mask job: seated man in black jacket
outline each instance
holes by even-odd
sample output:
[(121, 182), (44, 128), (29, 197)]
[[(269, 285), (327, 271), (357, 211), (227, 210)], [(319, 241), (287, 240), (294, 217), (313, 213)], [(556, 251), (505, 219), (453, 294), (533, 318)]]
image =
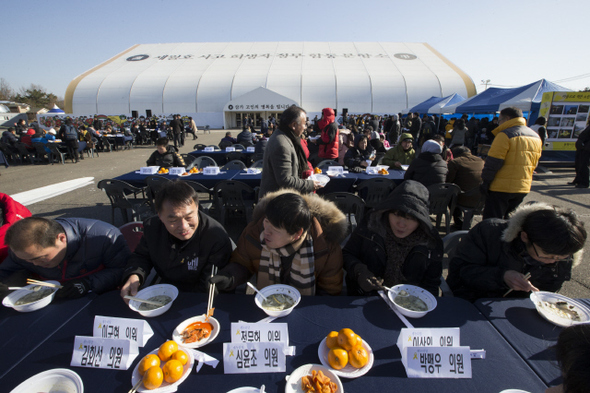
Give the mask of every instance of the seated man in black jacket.
[(59, 281), (63, 287), (57, 291), (57, 297), (74, 298), (82, 297), (90, 291), (100, 293), (114, 289), (119, 285), (125, 264), (130, 252), (124, 237), (116, 227), (102, 221), (79, 218), (60, 218), (53, 220), (37, 217), (28, 217), (14, 223), (8, 230), (5, 237), (5, 242), (9, 247), (9, 255), (0, 266), (0, 289), (7, 290), (6, 284), (20, 286), (25, 284), (25, 278), (33, 275), (37, 278)]
[(450, 262), (447, 281), (455, 296), (472, 301), (482, 298), (501, 298), (510, 290), (508, 297), (528, 297), (530, 291), (558, 291), (564, 282), (571, 279), (572, 270), (582, 259), (582, 252), (587, 235), (584, 225), (575, 212), (543, 203), (532, 203), (518, 207), (508, 220), (502, 219), (487, 219), (473, 227), (459, 245), (456, 254)]
[(230, 239), (224, 228), (215, 220), (198, 210), (198, 196), (194, 189), (181, 180), (165, 184), (156, 195), (155, 204), (157, 215), (144, 222), (144, 235), (136, 249), (129, 259), (123, 276), (124, 284), (121, 290), (121, 296), (136, 295), (140, 286), (144, 283), (152, 268), (162, 278), (162, 282), (174, 285), (181, 291), (190, 291), (207, 292), (207, 279), (211, 276), (213, 265), (222, 268), (228, 263), (232, 248)]
[(175, 151), (169, 151), (168, 146), (169, 140), (166, 138), (159, 138), (156, 142), (156, 146), (157, 150), (148, 158), (147, 162), (147, 166), (158, 166), (167, 168), (172, 167), (185, 167), (185, 163), (182, 157)]

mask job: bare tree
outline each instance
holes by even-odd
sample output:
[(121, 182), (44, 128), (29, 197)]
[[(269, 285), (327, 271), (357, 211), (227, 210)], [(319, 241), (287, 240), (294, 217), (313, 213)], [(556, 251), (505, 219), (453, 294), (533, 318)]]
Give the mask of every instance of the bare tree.
[(13, 90), (8, 83), (4, 78), (0, 78), (0, 100), (12, 100), (14, 97), (14, 92)]

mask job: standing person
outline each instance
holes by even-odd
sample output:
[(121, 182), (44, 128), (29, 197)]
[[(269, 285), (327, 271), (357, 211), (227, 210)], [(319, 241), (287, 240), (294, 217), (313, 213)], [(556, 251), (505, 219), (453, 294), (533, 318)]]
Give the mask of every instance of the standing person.
[(409, 284), (418, 286), (427, 290), (435, 296), (439, 295), (439, 287), (442, 270), (443, 243), (437, 231), (432, 225), (429, 215), (429, 194), (427, 188), (415, 181), (407, 180), (395, 188), (390, 195), (364, 217), (353, 233), (343, 249), (344, 268), (346, 272), (347, 294), (356, 296), (373, 294), (385, 285), (390, 287), (400, 284)]
[[(470, 149), (465, 146), (457, 146), (452, 149), (454, 159), (448, 162), (448, 171), (446, 179), (446, 183), (453, 183), (459, 186), (462, 192), (457, 199), (457, 204), (466, 207), (476, 207), (480, 200), (481, 196), (478, 188), (481, 183), (481, 173), (485, 162), (479, 157), (472, 155)], [(463, 224), (461, 210), (455, 207), (453, 214), (455, 227), (461, 229)]]
[(538, 134), (526, 126), (526, 121), (523, 117), (521, 109), (510, 107), (501, 110), (498, 125), (493, 132), (495, 137), (490, 148), (482, 173), (482, 193), (486, 194), (486, 201), (482, 219), (493, 218), (507, 218), (509, 213), (513, 211), (523, 200), (530, 191), (533, 174), (542, 152), (542, 143)]
[(269, 127), (268, 126), (267, 120), (262, 117), (260, 119), (261, 122), (260, 129), (262, 135), (265, 136), (267, 135)]
[(185, 142), (185, 131), (184, 120), (183, 120), (181, 115), (177, 113), (177, 117), (180, 123), (181, 135), (181, 145), (179, 146), (183, 147)]
[(305, 130), (306, 118), (306, 113), (301, 107), (291, 106), (284, 111), (281, 116), (278, 130), (274, 132), (268, 141), (263, 159), (263, 167), (260, 191), (261, 197), (269, 192), (278, 190), (282, 188), (291, 188), (303, 193), (309, 193), (321, 187), (319, 182), (302, 179), (303, 173), (308, 170), (307, 159), (301, 144), (301, 136)]
[[(72, 124), (72, 121), (69, 117), (65, 122), (60, 129), (59, 134), (61, 139), (65, 141), (68, 151), (73, 160), (75, 157), (75, 163), (79, 162), (78, 151), (79, 146), (78, 141), (78, 133), (76, 129)], [(83, 154), (82, 157), (83, 160)]]
[(547, 122), (545, 117), (541, 116), (536, 119), (536, 120), (533, 126), (529, 127), (533, 130), (539, 135), (543, 144), (544, 145), (547, 135), (547, 130), (545, 126)]
[(421, 130), (421, 141), (420, 145), (421, 145), (426, 141), (431, 139), (437, 134), (436, 130), (436, 126), (431, 116), (425, 116), (423, 124)]
[(338, 160), (339, 138), (339, 131), (335, 122), (335, 116), (333, 108), (324, 108), (322, 111), (322, 118), (317, 122), (319, 130), (321, 131), (321, 136), (317, 141), (319, 148), (318, 157), (321, 159)]
[(188, 117), (189, 121), (188, 125), (187, 132), (188, 133), (193, 135), (193, 140), (195, 140), (198, 138), (197, 133), (198, 130), (195, 122), (193, 118), (192, 117)]
[(579, 135), (575, 144), (576, 148), (575, 165), (576, 176), (574, 180), (567, 184), (573, 185), (577, 188), (588, 188), (590, 184), (589, 178), (590, 152), (590, 123)]
[[(572, 268), (581, 262), (584, 244), (588, 235), (583, 223), (574, 211), (542, 203), (532, 203), (519, 206), (508, 219), (496, 219), (484, 220), (473, 227), (462, 240), (456, 254), (450, 262), (447, 281), (455, 296), (472, 301), (482, 298), (502, 298), (510, 288), (509, 297), (528, 297), (530, 292), (539, 290), (557, 292), (565, 281), (571, 280)], [(525, 275), (530, 273), (530, 279)]]
[(183, 145), (181, 140), (182, 134), (182, 126), (179, 118), (176, 114), (175, 116), (174, 114), (173, 119), (170, 123), (170, 126), (172, 130), (172, 132), (174, 143), (174, 147), (178, 148)]
[(453, 128), (451, 141), (450, 148), (457, 146), (461, 146), (465, 145), (466, 138), (466, 134), (468, 130), (465, 125), (464, 119), (458, 119), (454, 124)]
[(409, 125), (409, 131), (412, 135), (414, 140), (417, 144), (419, 141), (420, 133), (422, 126), (422, 120), (421, 120), (418, 112), (414, 112), (414, 113), (409, 115), (407, 119), (411, 120), (411, 125)]
[(399, 117), (395, 114), (391, 116), (391, 125), (389, 129), (387, 131), (387, 138), (391, 145), (393, 145), (397, 144), (400, 134), (401, 127), (398, 118)]

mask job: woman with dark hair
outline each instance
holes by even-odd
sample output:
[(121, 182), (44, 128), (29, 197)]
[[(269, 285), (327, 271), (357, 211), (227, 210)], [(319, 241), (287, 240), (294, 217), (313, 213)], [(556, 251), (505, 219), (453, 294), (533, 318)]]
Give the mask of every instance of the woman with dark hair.
[(303, 109), (296, 106), (291, 106), (282, 113), (278, 130), (274, 132), (268, 140), (263, 160), (263, 169), (259, 195), (263, 196), (269, 192), (276, 191), (282, 188), (288, 188), (295, 189), (303, 193), (310, 193), (322, 186), (317, 181), (302, 179), (304, 172), (308, 170), (307, 158), (301, 144), (301, 137), (306, 127), (306, 113)]
[(343, 274), (342, 265), (342, 255), (340, 244), (347, 232), (347, 220), (341, 211), (331, 202), (325, 200), (315, 194), (301, 194), (293, 190), (283, 190), (267, 194), (257, 205), (253, 214), (253, 219), (242, 233), (228, 265), (215, 276), (210, 279), (221, 291), (232, 291), (238, 286), (247, 282), (255, 274), (258, 289), (275, 284), (286, 284), (297, 288), (302, 295), (318, 295), (322, 294), (339, 295), (342, 289)]
[(394, 189), (391, 194), (374, 209), (366, 215), (351, 236), (343, 250), (344, 268), (347, 272), (346, 277), (348, 295), (369, 295), (382, 288), (382, 285), (390, 287), (400, 284), (409, 284), (418, 286), (427, 290), (435, 296), (439, 294), (439, 287), (442, 270), (443, 244), (438, 232), (432, 225), (429, 215), (429, 194), (427, 188), (415, 181), (406, 180)]
[(454, 123), (451, 140), (450, 147), (451, 148), (458, 145), (465, 145), (466, 139), (467, 127), (466, 129), (465, 123), (463, 119), (459, 119)]
[(363, 134), (355, 136), (354, 146), (347, 151), (344, 157), (344, 164), (351, 170), (357, 172), (361, 172), (362, 170), (370, 165), (369, 162), (370, 158), (374, 151), (374, 150), (369, 144), (367, 136)]
[(547, 135), (547, 130), (545, 126), (547, 122), (545, 117), (541, 116), (536, 119), (536, 120), (533, 126), (529, 127), (532, 129), (538, 134), (542, 141), (543, 145), (544, 145)]
[(556, 357), (562, 373), (563, 383), (557, 386), (548, 388), (545, 393), (586, 393), (590, 391), (590, 360), (590, 325), (586, 324), (580, 324), (565, 328), (559, 335), (557, 343), (555, 347)]

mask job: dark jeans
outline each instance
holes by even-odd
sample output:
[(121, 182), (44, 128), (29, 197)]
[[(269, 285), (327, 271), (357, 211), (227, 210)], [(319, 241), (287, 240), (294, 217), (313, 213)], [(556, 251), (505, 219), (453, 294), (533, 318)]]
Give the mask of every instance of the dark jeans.
[(485, 203), (482, 219), (495, 218), (499, 218), (503, 219), (507, 218), (510, 213), (518, 207), (528, 193), (509, 193), (489, 191)]
[(178, 148), (182, 145), (181, 138), (182, 134), (180, 133), (176, 134), (173, 134), (174, 140), (174, 145), (177, 149)]
[(573, 182), (581, 186), (588, 187), (590, 183), (590, 171), (589, 167), (590, 163), (590, 151), (582, 150), (576, 150), (575, 163), (576, 176)]
[(69, 153), (73, 161), (75, 159), (76, 163), (79, 159), (78, 152), (79, 145), (77, 140), (66, 140), (65, 143)]

